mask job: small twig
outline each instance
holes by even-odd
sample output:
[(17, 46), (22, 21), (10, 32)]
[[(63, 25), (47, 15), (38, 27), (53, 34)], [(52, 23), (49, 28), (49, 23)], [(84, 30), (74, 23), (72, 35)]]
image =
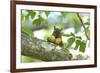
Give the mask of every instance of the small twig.
[(85, 34), (88, 40), (89, 40), (89, 38), (86, 32), (86, 29), (84, 24), (78, 12), (77, 15), (79, 18), (81, 22), (85, 32)]

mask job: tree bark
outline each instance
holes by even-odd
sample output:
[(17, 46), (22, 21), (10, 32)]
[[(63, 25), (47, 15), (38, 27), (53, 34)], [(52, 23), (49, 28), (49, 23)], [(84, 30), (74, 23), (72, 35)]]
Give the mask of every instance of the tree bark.
[(53, 43), (42, 40), (35, 38), (33, 38), (23, 33), (21, 35), (21, 54), (27, 56), (31, 57), (45, 61), (65, 61), (73, 59), (72, 58), (72, 56), (68, 50), (69, 49), (63, 49), (65, 48), (60, 49), (56, 49), (56, 46), (58, 45), (53, 44)]

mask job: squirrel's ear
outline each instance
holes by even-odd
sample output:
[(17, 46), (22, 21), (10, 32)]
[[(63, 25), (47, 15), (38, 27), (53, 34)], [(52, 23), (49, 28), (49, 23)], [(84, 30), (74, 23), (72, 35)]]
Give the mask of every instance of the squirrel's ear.
[(56, 26), (54, 26), (54, 29), (56, 29)]
[(54, 26), (54, 30), (56, 27), (57, 26)]

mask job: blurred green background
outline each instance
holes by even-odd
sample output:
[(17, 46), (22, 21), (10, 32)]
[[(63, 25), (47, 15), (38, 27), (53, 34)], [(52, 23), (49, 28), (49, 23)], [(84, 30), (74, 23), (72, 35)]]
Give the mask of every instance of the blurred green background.
[[(66, 49), (72, 49), (77, 50), (81, 52), (85, 52), (86, 49), (89, 48), (90, 34), (90, 15), (89, 13), (81, 12), (63, 12), (47, 11), (41, 11), (27, 10), (23, 10), (25, 9), (21, 10), (21, 33), (24, 33), (31, 37), (33, 37), (43, 40), (47, 41), (47, 38), (52, 35), (52, 34), (54, 30), (54, 26), (58, 27), (56, 28), (63, 30), (61, 31), (62, 39), (62, 40), (65, 45)], [(21, 58), (21, 62), (24, 63), (37, 62), (41, 62), (41, 60), (30, 58), (32, 57), (23, 56), (22, 54)]]

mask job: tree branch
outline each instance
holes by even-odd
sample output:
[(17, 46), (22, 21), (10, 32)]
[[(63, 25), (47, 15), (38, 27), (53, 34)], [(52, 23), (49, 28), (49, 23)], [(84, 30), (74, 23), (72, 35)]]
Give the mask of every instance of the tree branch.
[(86, 32), (86, 29), (84, 24), (78, 12), (77, 15), (79, 18), (81, 22), (85, 32), (85, 34), (88, 40), (89, 40), (89, 38)]
[(45, 61), (62, 61), (71, 60), (72, 56), (68, 50), (69, 49), (62, 49), (64, 48), (60, 49), (55, 49), (56, 45), (52, 43), (42, 40), (36, 38), (32, 38), (27, 35), (23, 33), (21, 35), (21, 54), (27, 56), (28, 56), (39, 59)]

